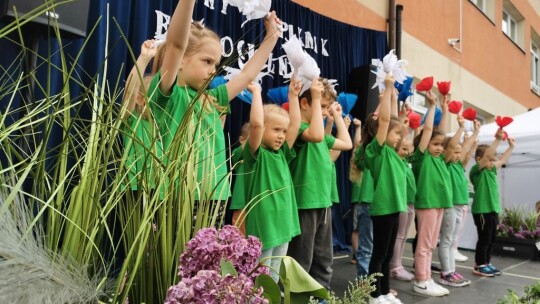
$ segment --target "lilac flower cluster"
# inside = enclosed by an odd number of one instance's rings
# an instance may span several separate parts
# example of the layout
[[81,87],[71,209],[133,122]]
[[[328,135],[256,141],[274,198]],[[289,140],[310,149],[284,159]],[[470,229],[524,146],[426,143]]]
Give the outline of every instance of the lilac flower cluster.
[[[254,279],[261,273],[268,274],[268,269],[264,267],[257,267],[262,245],[256,237],[251,236],[246,239],[235,226],[227,225],[218,231],[214,228],[207,228],[199,230],[195,237],[187,243],[185,251],[180,257],[179,275],[182,279],[178,284],[169,287],[165,304],[188,303],[223,303],[227,304],[250,303],[269,303],[263,296],[263,288],[254,289]],[[238,273],[237,277],[230,275],[221,276],[220,262],[223,258],[230,261]]]
[[251,236],[246,239],[235,226],[227,225],[217,232],[215,228],[206,228],[199,230],[195,237],[187,243],[185,251],[180,257],[179,276],[183,278],[190,278],[196,275],[201,270],[220,270],[220,262],[222,258],[231,262],[239,274],[243,274],[253,279],[257,277],[260,273],[268,274],[268,269],[265,267],[260,267],[253,271],[257,266],[262,247],[261,242],[255,237]]
[[540,239],[540,227],[535,230],[525,230],[521,226],[519,230],[515,230],[514,227],[510,226],[506,226],[506,225],[502,223],[497,226],[497,231],[498,231],[497,235],[501,236],[514,237],[522,239],[532,239],[536,240]]
[[253,281],[243,274],[239,274],[237,278],[229,274],[222,278],[216,270],[200,270],[197,275],[191,278],[183,278],[181,282],[169,288],[165,304],[178,304],[185,303],[206,304],[221,303],[230,304],[251,303],[249,304],[270,303],[262,296],[263,288],[254,289]]

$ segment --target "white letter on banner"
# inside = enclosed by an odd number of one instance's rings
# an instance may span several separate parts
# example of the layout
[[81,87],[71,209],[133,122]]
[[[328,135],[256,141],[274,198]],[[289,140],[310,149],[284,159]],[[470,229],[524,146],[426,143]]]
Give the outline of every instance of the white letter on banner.
[[223,3],[221,13],[225,15],[228,13],[226,11],[229,4],[229,1],[227,0],[223,0],[222,3]]
[[329,56],[329,54],[327,50],[326,51],[325,46],[328,41],[328,39],[322,39],[321,37],[321,49],[322,55],[327,56]]
[[169,23],[170,23],[170,16],[165,14],[158,10],[155,10],[157,17],[157,21],[156,30],[154,38],[157,39],[161,40],[165,39]]
[[223,57],[230,57],[232,54],[234,50],[233,43],[232,39],[228,36],[224,36],[223,38],[222,36],[220,43],[222,47],[223,53],[222,52]]
[[289,65],[288,58],[286,55],[282,55],[284,56],[280,56],[277,60],[278,60],[279,75],[283,76],[289,74]]
[[305,41],[304,46],[305,44],[305,49],[314,49],[316,53],[316,47],[314,47],[314,41],[312,36],[310,32],[306,30],[304,38]]
[[241,41],[238,41],[236,48],[238,56],[238,61],[243,60],[244,58],[244,53],[242,49],[243,45],[244,47],[245,41],[243,40],[239,40]]
[[204,3],[205,6],[213,10],[214,10],[214,2],[216,1],[212,0],[205,0]]

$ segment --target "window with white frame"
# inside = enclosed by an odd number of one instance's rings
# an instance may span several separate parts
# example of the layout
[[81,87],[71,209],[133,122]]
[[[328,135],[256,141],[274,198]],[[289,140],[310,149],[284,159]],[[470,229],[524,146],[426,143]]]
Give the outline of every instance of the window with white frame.
[[518,41],[517,22],[512,15],[507,12],[508,11],[503,11],[502,27],[502,31],[512,40],[517,43]]
[[539,53],[539,49],[537,45],[534,41],[531,41],[531,46],[530,50],[531,54],[531,89],[535,91],[536,92],[540,93],[539,72],[540,57]]
[[526,50],[527,46],[525,44],[525,32],[524,17],[517,9],[510,0],[503,0],[502,25],[502,31],[517,45],[523,50]]
[[471,0],[481,11],[485,13],[487,12],[486,1],[487,0]]

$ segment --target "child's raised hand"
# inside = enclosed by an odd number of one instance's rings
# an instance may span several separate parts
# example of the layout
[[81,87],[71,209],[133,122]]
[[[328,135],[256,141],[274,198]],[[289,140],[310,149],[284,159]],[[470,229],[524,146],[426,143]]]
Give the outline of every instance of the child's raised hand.
[[464,128],[464,123],[465,123],[464,119],[462,115],[458,114],[457,117],[457,121],[460,128]]
[[502,128],[498,128],[496,134],[495,133],[495,138],[498,140],[502,140],[504,136],[504,132]]
[[145,41],[144,41],[142,45],[141,46],[141,50],[140,55],[150,59],[154,58],[157,53],[157,49],[158,48],[154,47],[155,39],[150,39]]
[[362,122],[360,122],[362,121],[356,118],[353,119],[353,124],[357,127],[361,127]]
[[447,94],[444,98],[443,102],[441,104],[441,108],[443,112],[447,112],[448,110],[448,105],[450,101],[450,98]]
[[344,122],[347,129],[349,128],[351,123],[351,119],[349,115],[346,115],[344,118]]
[[337,102],[333,102],[330,107],[332,114],[335,117],[341,117],[342,115],[342,105]]
[[289,94],[291,94],[294,96],[298,96],[300,93],[302,87],[301,82],[301,80],[292,78],[291,79],[289,87]]
[[509,137],[508,139],[507,137],[507,141],[510,148],[514,148],[515,146],[515,139],[513,137]]
[[389,88],[394,89],[394,85],[395,81],[394,77],[390,74],[388,74],[385,79],[385,86],[388,90]]
[[474,122],[474,130],[475,132],[479,132],[481,126],[480,121],[476,120]]
[[428,92],[427,90],[427,95],[426,95],[428,103],[431,106],[435,106],[436,104],[437,99],[436,97],[430,89]]
[[264,24],[267,35],[268,36],[276,37],[276,38],[280,36],[281,32],[281,21],[277,16],[275,11],[271,11],[268,16],[264,18]]
[[398,97],[399,91],[398,93],[397,89],[394,88],[392,92],[391,99],[392,102],[397,103],[398,99]]
[[312,96],[312,97],[316,97],[320,98],[322,97],[322,93],[324,89],[322,82],[321,83],[317,77],[316,79],[312,80],[312,83],[310,89]]
[[261,88],[259,84],[253,81],[247,86],[247,90],[253,94],[262,92],[261,91]]

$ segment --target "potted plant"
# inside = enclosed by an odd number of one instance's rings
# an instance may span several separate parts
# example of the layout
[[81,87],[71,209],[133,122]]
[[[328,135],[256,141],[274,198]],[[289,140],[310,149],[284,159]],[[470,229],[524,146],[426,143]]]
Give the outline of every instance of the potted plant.
[[496,239],[493,245],[493,250],[494,254],[516,256],[535,260],[540,258],[539,254],[540,240],[540,227],[537,226],[537,220],[540,214],[534,211],[528,211],[521,207],[514,207],[510,208],[505,208],[500,218],[500,223],[497,227],[497,234]]

